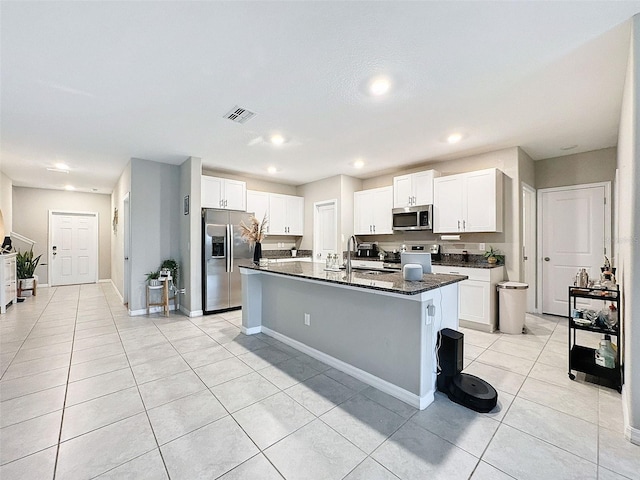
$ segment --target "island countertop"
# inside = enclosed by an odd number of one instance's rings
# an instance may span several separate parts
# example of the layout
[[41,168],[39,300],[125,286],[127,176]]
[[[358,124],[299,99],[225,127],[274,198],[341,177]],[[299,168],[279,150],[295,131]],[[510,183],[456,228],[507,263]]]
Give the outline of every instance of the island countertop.
[[336,271],[326,270],[324,265],[320,263],[302,262],[290,262],[286,263],[271,263],[266,266],[258,266],[251,263],[242,264],[238,267],[269,273],[302,278],[330,283],[407,295],[415,295],[468,279],[466,275],[437,274],[425,274],[421,281],[405,281],[401,272],[378,272],[372,273],[354,270],[349,276],[344,270]]

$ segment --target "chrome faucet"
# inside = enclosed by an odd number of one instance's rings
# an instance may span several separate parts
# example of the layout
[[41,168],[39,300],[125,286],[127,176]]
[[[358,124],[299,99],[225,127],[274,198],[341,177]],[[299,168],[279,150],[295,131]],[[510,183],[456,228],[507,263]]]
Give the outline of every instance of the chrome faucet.
[[351,265],[351,252],[353,247],[354,251],[357,245],[357,241],[355,235],[353,235],[348,239],[347,246],[347,257],[346,262],[345,271],[347,275],[351,275],[352,268]]

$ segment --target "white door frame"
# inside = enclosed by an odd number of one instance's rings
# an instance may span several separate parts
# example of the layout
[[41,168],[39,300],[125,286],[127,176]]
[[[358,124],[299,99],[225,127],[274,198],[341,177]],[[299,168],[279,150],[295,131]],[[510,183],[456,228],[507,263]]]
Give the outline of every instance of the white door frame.
[[[529,284],[529,288],[527,296],[527,311],[532,312],[539,313],[537,305],[537,264],[536,260],[537,256],[536,252],[537,246],[537,214],[536,189],[527,184],[522,182],[523,230],[523,246],[522,250],[523,276],[524,282]],[[532,196],[533,200],[531,203],[532,211],[528,212],[525,207],[527,196]],[[527,260],[523,259],[526,255]],[[532,269],[528,270],[527,266]]]
[[130,267],[131,263],[130,256],[130,248],[131,244],[130,231],[130,194],[128,191],[123,199],[123,296],[123,304],[128,305],[130,297],[130,287],[131,283],[130,274]]
[[537,244],[537,269],[538,273],[537,278],[537,311],[541,313],[543,296],[542,274],[543,256],[542,258],[543,232],[542,215],[543,211],[542,204],[544,193],[556,192],[598,187],[604,187],[605,194],[604,223],[604,248],[607,253],[603,253],[603,257],[605,254],[611,259],[611,212],[612,205],[611,196],[611,182],[598,182],[595,183],[538,189],[537,202],[537,220],[538,225],[537,234],[538,239]]
[[336,248],[339,249],[340,242],[338,236],[339,233],[338,228],[338,200],[334,198],[335,199],[323,200],[325,201],[314,202],[313,209],[313,222],[314,227],[313,234],[313,244],[312,261],[317,261],[316,254],[318,249],[318,245],[317,232],[319,232],[319,216],[317,215],[318,207],[325,205],[329,205],[333,204],[335,211],[334,224],[336,236]]
[[[53,231],[52,220],[53,215],[63,215],[67,214],[71,215],[92,216],[96,218],[96,226],[94,240],[96,249],[95,268],[95,274],[94,283],[98,283],[99,273],[99,259],[100,255],[99,246],[99,212],[76,211],[68,210],[49,210],[48,215],[48,264],[50,267],[53,265],[52,234]],[[49,286],[53,286],[52,275],[52,268],[50,268],[48,270],[48,282]]]

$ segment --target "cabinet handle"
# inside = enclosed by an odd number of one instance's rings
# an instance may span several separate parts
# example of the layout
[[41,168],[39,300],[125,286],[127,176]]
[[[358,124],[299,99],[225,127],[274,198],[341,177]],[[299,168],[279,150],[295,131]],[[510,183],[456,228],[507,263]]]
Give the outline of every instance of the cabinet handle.
[[463,231],[467,230],[466,229],[466,220],[463,220]]
[[373,232],[375,233],[376,226],[374,224],[373,227]]
[[460,231],[460,219],[459,221],[458,219],[457,224],[458,231]]

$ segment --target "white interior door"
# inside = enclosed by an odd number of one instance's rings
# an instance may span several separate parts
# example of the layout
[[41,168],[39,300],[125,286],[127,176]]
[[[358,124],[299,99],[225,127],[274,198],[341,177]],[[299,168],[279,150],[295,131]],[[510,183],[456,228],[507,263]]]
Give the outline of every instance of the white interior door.
[[98,279],[98,213],[53,212],[49,211],[49,254],[50,276],[49,283],[53,286],[89,283],[95,283]]
[[337,224],[337,199],[327,201],[314,203],[314,245],[313,249],[315,262],[325,262],[327,254],[334,253],[338,253]]
[[611,249],[605,243],[610,237],[610,202],[608,202],[610,183],[539,190],[539,206],[540,218],[539,229],[542,289],[542,313],[568,316],[568,286],[573,285],[576,275],[580,268],[586,268],[590,278],[599,278],[599,266],[603,264],[605,253]]
[[524,276],[524,282],[528,284],[527,295],[527,312],[536,312],[536,219],[536,191],[529,185],[522,183],[523,227],[523,241],[522,256]]

